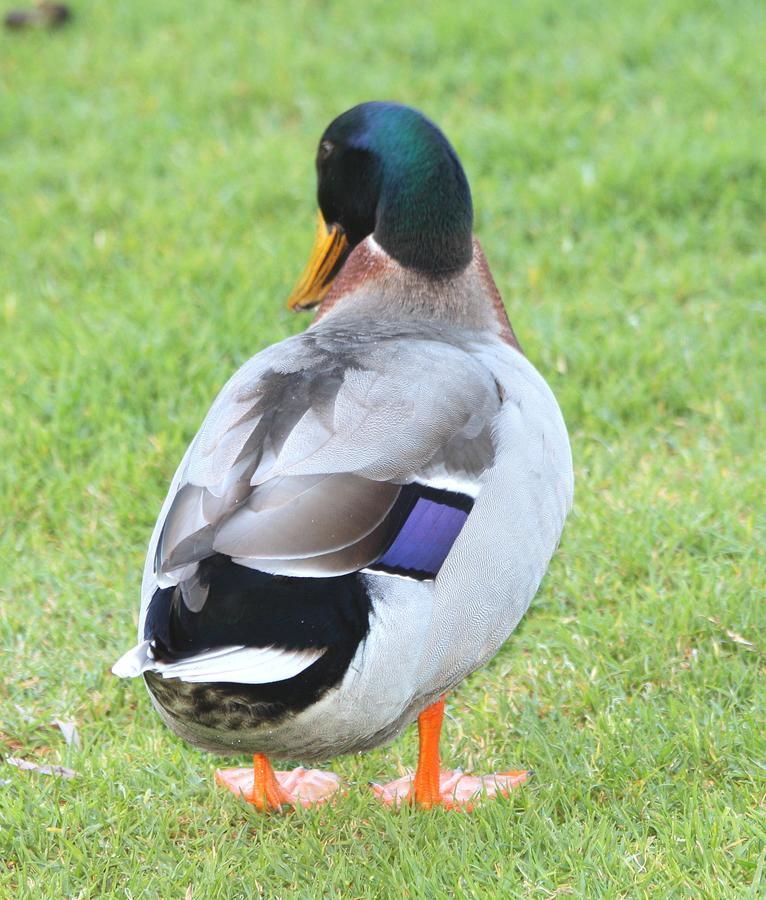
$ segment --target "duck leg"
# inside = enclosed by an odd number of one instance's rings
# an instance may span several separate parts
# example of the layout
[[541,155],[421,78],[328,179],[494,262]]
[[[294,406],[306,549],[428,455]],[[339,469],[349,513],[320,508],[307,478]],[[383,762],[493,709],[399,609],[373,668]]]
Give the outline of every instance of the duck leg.
[[253,767],[216,770],[215,777],[217,782],[243,798],[262,811],[281,811],[286,807],[302,806],[307,807],[325,802],[340,788],[340,778],[333,773],[299,767],[291,771],[275,771],[265,754],[253,754]]
[[511,789],[524,783],[532,773],[525,770],[511,771],[483,776],[464,775],[461,770],[442,770],[440,764],[439,742],[444,714],[444,699],[442,698],[421,713],[418,719],[419,743],[418,765],[414,776],[410,774],[384,785],[372,784],[375,795],[386,804],[397,806],[404,802],[413,802],[426,810],[438,805],[448,808],[460,808],[470,811],[481,797],[507,796]]

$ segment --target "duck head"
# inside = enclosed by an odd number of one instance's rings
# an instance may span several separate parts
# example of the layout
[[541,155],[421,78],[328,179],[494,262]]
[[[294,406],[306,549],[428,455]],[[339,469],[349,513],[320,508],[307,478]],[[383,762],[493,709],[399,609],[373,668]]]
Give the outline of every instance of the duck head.
[[464,269],[473,257],[472,231],[473,215],[470,189],[458,157],[442,132],[425,116],[410,107],[391,103],[369,102],[349,109],[328,126],[321,138],[316,158],[319,210],[316,241],[307,266],[287,302],[291,309],[308,309],[321,302],[352,249],[371,234],[380,248],[401,266],[435,277],[449,276]]

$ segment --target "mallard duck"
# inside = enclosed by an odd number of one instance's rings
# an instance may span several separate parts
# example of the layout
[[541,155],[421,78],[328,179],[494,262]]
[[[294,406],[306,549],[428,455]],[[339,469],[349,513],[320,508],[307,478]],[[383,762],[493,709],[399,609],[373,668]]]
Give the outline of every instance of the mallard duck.
[[319,217],[315,247],[289,302],[291,309],[319,308],[308,330],[257,353],[223,387],[179,465],[151,538],[143,580],[138,642],[112,669],[119,677],[143,676],[155,707],[170,729],[194,745],[222,754],[253,753],[253,767],[217,771],[216,780],[264,810],[322,802],[339,790],[340,778],[317,769],[273,770],[271,758],[314,761],[373,748],[390,740],[418,718],[420,749],[416,773],[373,788],[382,802],[466,807],[482,796],[505,794],[529,776],[525,769],[475,777],[441,769],[439,747],[445,694],[493,656],[514,630],[536,592],[560,538],[574,488],[568,433],[553,393],[519,347],[479,243],[473,235],[472,195],[458,157],[443,133],[419,111],[393,103],[368,102],[344,112],[326,128],[317,151]]
[[4,18],[4,23],[7,28],[14,30],[30,27],[35,28],[57,28],[72,20],[72,13],[70,8],[63,4],[42,0],[33,7],[28,9],[15,9],[8,11]]

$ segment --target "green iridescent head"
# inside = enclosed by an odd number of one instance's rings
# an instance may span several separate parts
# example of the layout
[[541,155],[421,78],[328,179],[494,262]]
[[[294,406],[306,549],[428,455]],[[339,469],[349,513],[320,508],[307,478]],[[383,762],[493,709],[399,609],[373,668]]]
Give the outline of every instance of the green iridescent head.
[[391,103],[368,102],[348,110],[330,124],[321,139],[317,156],[318,198],[321,211],[328,226],[337,225],[343,229],[352,248],[371,233],[380,246],[401,265],[431,274],[447,274],[464,268],[472,258],[472,231],[473,213],[470,189],[457,155],[442,132],[421,113],[409,107]]

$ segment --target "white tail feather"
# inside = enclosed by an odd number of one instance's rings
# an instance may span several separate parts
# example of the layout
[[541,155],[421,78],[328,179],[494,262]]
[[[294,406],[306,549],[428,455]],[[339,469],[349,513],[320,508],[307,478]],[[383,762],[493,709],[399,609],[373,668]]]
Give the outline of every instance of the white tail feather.
[[177,678],[188,683],[221,683],[264,684],[286,680],[299,674],[319,659],[325,652],[325,648],[298,650],[289,650],[273,646],[258,648],[239,645],[213,649],[171,663],[153,659],[151,641],[145,641],[127,652],[112,668],[112,672],[119,677],[136,677],[146,671],[156,672],[166,679]]

